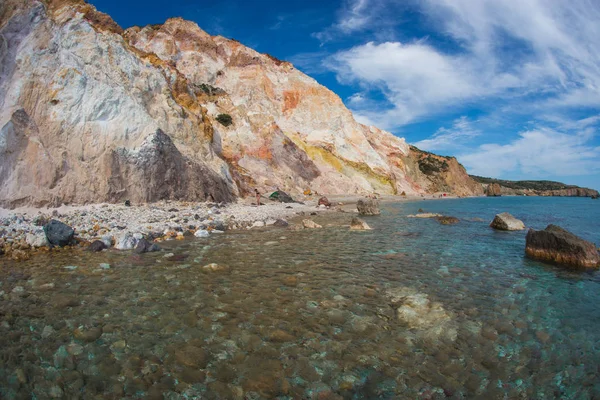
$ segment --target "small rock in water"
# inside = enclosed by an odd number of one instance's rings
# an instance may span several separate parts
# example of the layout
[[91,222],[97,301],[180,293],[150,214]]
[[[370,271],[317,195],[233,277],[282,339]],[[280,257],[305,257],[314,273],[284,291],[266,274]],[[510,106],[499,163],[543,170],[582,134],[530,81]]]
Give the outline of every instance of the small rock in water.
[[370,226],[364,221],[358,218],[354,217],[351,221],[350,228],[352,230],[371,230]]
[[357,203],[357,207],[359,215],[369,216],[376,215],[380,214],[379,204],[377,200],[371,199],[360,199]]
[[111,268],[110,264],[106,263],[100,263],[99,266],[101,269],[107,270]]
[[202,267],[204,271],[212,271],[216,272],[223,271],[229,271],[230,269],[230,267],[226,265],[214,263],[210,263]]
[[490,223],[490,227],[499,230],[506,230],[510,231],[517,230],[522,230],[526,228],[523,222],[517,219],[510,214],[506,212],[496,215],[492,222]]
[[143,254],[143,253],[160,251],[160,247],[158,245],[151,243],[147,240],[143,238],[138,241],[138,242],[135,248],[135,253],[139,254]]
[[75,339],[87,342],[92,342],[98,339],[102,334],[102,327],[93,327],[88,329],[84,328],[78,328],[72,333]]
[[177,362],[183,365],[188,367],[201,368],[205,368],[208,363],[208,356],[206,352],[201,348],[191,345],[187,345],[180,349],[175,352],[175,358]]
[[194,236],[198,238],[208,237],[211,234],[206,230],[204,230],[200,229],[195,232]]
[[86,249],[87,251],[94,252],[99,252],[107,248],[106,244],[103,241],[99,240],[94,240]]
[[318,228],[322,228],[322,226],[318,224],[313,221],[308,219],[304,219],[302,222],[302,224],[304,228],[313,229]]
[[286,332],[282,330],[274,330],[269,336],[269,340],[273,342],[287,342],[294,341],[295,337],[287,332]]
[[444,225],[448,225],[455,224],[459,222],[459,219],[455,217],[449,216],[439,216],[434,218],[441,224]]

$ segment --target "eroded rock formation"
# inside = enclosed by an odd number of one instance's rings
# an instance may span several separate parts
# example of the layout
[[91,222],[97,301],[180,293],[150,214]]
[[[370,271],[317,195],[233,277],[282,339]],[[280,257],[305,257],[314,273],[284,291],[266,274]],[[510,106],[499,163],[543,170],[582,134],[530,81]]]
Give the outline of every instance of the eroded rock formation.
[[228,201],[257,189],[264,193],[278,187],[295,196],[308,189],[323,193],[426,193],[443,191],[463,195],[483,194],[481,186],[470,179],[457,160],[422,152],[389,133],[357,123],[338,96],[289,64],[246,47],[238,42],[203,32],[195,23],[176,18],[159,25],[122,29],[108,16],[81,0],[4,0],[0,5],[0,206],[43,205],[130,200],[137,203],[169,199]]

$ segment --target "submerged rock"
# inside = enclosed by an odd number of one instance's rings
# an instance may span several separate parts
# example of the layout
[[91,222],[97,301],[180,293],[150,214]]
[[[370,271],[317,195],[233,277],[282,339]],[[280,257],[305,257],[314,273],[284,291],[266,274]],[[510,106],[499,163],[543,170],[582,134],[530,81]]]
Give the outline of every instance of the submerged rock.
[[581,238],[558,226],[550,224],[542,231],[529,230],[526,237],[526,255],[532,258],[552,262],[563,265],[582,268],[596,268],[600,267],[600,256],[594,244]]
[[223,264],[211,263],[201,267],[206,271],[219,272],[223,272],[230,271],[230,267]]
[[143,253],[160,251],[160,247],[157,245],[143,238],[138,241],[138,242],[135,248],[135,253],[139,254],[143,254]]
[[364,221],[358,218],[354,217],[351,222],[350,227],[351,230],[371,230],[370,226]]
[[45,225],[43,229],[49,242],[53,245],[62,247],[68,245],[72,242],[74,235],[74,230],[69,226],[59,221],[55,220],[51,220],[48,224]]
[[318,228],[322,228],[322,226],[318,224],[313,221],[308,219],[304,219],[302,222],[302,226],[305,228],[311,229]]
[[357,208],[360,215],[370,216],[375,215],[379,215],[380,213],[379,204],[377,200],[371,199],[360,199],[357,203]]
[[438,216],[434,218],[441,224],[444,225],[448,225],[455,224],[459,222],[459,219],[455,217],[449,216],[445,216],[441,215],[443,216]]
[[510,231],[517,230],[522,230],[526,228],[523,222],[517,219],[510,214],[506,212],[496,215],[492,222],[490,223],[490,227],[499,230],[506,230]]

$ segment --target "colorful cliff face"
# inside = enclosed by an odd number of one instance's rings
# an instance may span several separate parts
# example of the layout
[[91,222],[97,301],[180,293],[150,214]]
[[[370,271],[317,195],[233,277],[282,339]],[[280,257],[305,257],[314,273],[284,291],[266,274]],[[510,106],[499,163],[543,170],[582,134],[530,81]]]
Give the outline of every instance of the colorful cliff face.
[[131,200],[139,203],[167,198],[201,200],[210,195],[215,199],[228,201],[253,189],[270,190],[277,187],[295,194],[309,188],[322,193],[421,193],[445,191],[463,195],[482,194],[481,185],[475,185],[455,159],[448,159],[448,168],[423,171],[421,153],[390,133],[357,123],[337,95],[285,62],[258,53],[232,40],[208,35],[192,22],[172,18],[162,25],[122,30],[114,21],[81,0],[5,0],[0,7],[0,205],[11,207],[28,204],[36,205]]

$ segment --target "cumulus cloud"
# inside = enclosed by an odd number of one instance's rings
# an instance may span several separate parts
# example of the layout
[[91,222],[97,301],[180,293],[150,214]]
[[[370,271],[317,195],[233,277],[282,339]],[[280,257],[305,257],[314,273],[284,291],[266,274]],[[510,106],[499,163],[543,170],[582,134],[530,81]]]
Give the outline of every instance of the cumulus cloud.
[[[438,113],[456,109],[474,102],[521,102],[521,107],[574,107],[579,106],[598,107],[600,103],[600,47],[596,44],[600,33],[600,3],[586,0],[567,2],[560,0],[524,0],[517,2],[505,0],[424,0],[414,3],[429,22],[429,28],[451,40],[452,46],[442,45],[426,37],[407,42],[386,42],[361,44],[332,55],[325,65],[337,74],[339,81],[378,89],[392,105],[386,106],[353,107],[355,112],[389,129]],[[399,0],[380,0],[376,8],[366,7],[366,0],[360,2],[361,20],[344,19],[350,26],[365,29],[365,25],[384,18],[385,7],[380,4],[397,4]],[[342,22],[337,22],[338,32],[344,31]]]
[[456,149],[462,147],[465,143],[469,143],[474,138],[479,136],[483,133],[472,126],[472,124],[465,115],[454,121],[452,127],[448,128],[439,128],[431,138],[419,141],[414,144],[419,148],[427,151],[438,150]]
[[524,175],[533,178],[545,178],[549,176],[593,175],[600,173],[600,146],[592,145],[596,132],[593,128],[589,128],[573,133],[560,132],[550,128],[539,128],[520,133],[516,139],[507,144],[485,144],[478,147],[475,151],[459,155],[459,159],[471,173],[476,175],[496,177],[511,173]]

